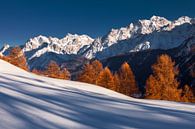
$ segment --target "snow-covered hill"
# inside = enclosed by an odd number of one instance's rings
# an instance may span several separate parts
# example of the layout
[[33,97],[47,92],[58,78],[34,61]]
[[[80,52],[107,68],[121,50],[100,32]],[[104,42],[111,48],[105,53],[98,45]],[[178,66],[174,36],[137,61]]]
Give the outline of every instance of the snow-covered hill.
[[94,128],[109,129],[114,128],[119,129],[126,128],[163,129],[194,129],[195,125],[195,104],[186,104],[164,101],[134,99],[98,86],[77,82],[60,80],[43,77],[29,73],[18,68],[1,60],[0,61],[0,129],[62,129],[69,128],[73,129]]

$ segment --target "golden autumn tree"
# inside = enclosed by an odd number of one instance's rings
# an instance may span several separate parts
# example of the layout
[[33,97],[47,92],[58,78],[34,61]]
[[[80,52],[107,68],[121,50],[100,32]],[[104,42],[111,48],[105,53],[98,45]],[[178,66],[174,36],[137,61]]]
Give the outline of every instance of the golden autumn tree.
[[109,89],[113,90],[117,89],[115,87],[113,75],[112,74],[108,67],[105,67],[105,69],[101,71],[97,79],[97,85],[102,86]]
[[8,62],[9,61],[7,57],[3,55],[0,54],[0,59],[1,59]]
[[42,71],[35,69],[34,70],[33,68],[32,73],[39,75],[42,75],[44,73]]
[[53,78],[58,78],[60,75],[60,67],[58,65],[55,61],[50,61],[50,62],[47,67],[46,71],[44,72],[46,76]]
[[179,90],[178,89],[179,83],[176,78],[176,77],[178,74],[178,69],[177,71],[174,67],[175,64],[169,56],[165,54],[164,54],[159,57],[158,56],[157,62],[152,66],[153,74],[149,76],[149,77],[146,82],[146,98],[156,99],[167,100],[180,101],[180,95],[181,91]]
[[103,67],[100,61],[96,60],[94,61],[90,64],[86,64],[82,73],[79,75],[77,80],[79,81],[88,83],[93,84],[97,84],[96,82],[98,77],[100,73],[103,69]]
[[100,73],[103,69],[103,66],[101,62],[97,60],[94,60],[91,64],[94,70],[93,76],[94,80],[95,83],[93,84],[97,84],[96,81]]
[[137,85],[136,82],[134,75],[131,69],[131,68],[127,62],[125,62],[121,65],[121,69],[120,67],[118,75],[119,76],[120,84],[119,91],[124,94],[129,96],[133,96],[137,94],[138,92],[139,94],[139,90]]
[[87,83],[94,84],[94,79],[90,77],[94,76],[93,75],[93,71],[94,73],[93,68],[91,64],[86,64],[83,71],[82,72],[78,77],[77,80],[81,82],[86,82]]
[[62,68],[59,75],[59,79],[71,80],[70,79],[71,76],[70,73],[66,68]]
[[118,73],[116,72],[113,77],[115,87],[114,91],[119,92],[120,92],[120,81]]
[[34,73],[38,75],[44,75],[52,78],[56,78],[61,79],[70,80],[70,78],[71,76],[69,71],[65,68],[63,68],[61,69],[58,64],[54,61],[50,61],[45,71],[43,71],[35,69],[32,70],[32,73]]
[[195,97],[193,93],[193,91],[191,87],[187,85],[185,85],[182,90],[181,96],[181,100],[184,102],[195,102]]
[[19,47],[15,47],[12,49],[11,50],[8,56],[7,57],[8,62],[10,62],[12,64],[25,70],[28,70],[28,66],[27,63],[26,58],[21,48]]

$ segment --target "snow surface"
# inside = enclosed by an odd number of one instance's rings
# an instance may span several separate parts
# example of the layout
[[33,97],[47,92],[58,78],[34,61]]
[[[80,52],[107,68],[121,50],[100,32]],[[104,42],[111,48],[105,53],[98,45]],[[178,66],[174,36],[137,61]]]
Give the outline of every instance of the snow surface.
[[0,61],[0,129],[64,129],[68,128],[75,129],[100,128],[103,129],[125,129],[129,128],[136,129],[140,128],[149,129],[195,129],[195,104],[188,104],[165,101],[145,100],[131,98],[104,88],[98,86],[77,82],[54,79],[31,74],[1,60]]

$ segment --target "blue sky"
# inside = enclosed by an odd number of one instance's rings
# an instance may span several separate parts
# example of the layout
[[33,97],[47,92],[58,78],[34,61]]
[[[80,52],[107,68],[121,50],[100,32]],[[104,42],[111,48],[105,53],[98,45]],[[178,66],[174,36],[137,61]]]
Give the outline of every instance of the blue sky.
[[195,17],[195,0],[0,0],[0,47],[4,43],[8,43],[13,45],[20,44],[24,44],[26,40],[32,37],[40,35],[53,36],[61,38],[65,36],[69,31],[69,33],[86,34],[94,38],[105,34],[112,28],[116,28],[128,25],[130,23],[139,19],[147,19],[154,15],[162,16],[167,18],[171,20],[176,19],[181,16],[186,15],[191,17]]

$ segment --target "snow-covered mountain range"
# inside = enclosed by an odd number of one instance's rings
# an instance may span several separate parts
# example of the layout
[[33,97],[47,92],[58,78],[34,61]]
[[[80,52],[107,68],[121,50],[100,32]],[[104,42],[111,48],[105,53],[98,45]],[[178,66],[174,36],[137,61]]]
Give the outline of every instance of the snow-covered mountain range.
[[[64,38],[60,39],[52,37],[40,36],[29,39],[23,46],[23,51],[25,52],[31,67],[35,67],[36,63],[33,62],[37,60],[41,61],[45,61],[44,57],[45,58],[48,53],[53,53],[48,55],[50,55],[63,57],[64,60],[68,60],[76,57],[80,57],[90,59],[95,58],[102,59],[113,56],[125,53],[140,51],[148,49],[168,49],[173,48],[179,46],[182,42],[190,37],[195,35],[195,18],[190,18],[186,16],[183,16],[173,21],[167,20],[166,18],[157,16],[152,16],[149,20],[145,20],[147,19],[137,21],[130,24],[128,26],[117,29],[113,29],[107,34],[101,37],[94,39],[86,35],[67,34]],[[6,49],[9,49],[7,44],[0,53],[5,53]],[[48,56],[46,60],[49,60]]]

